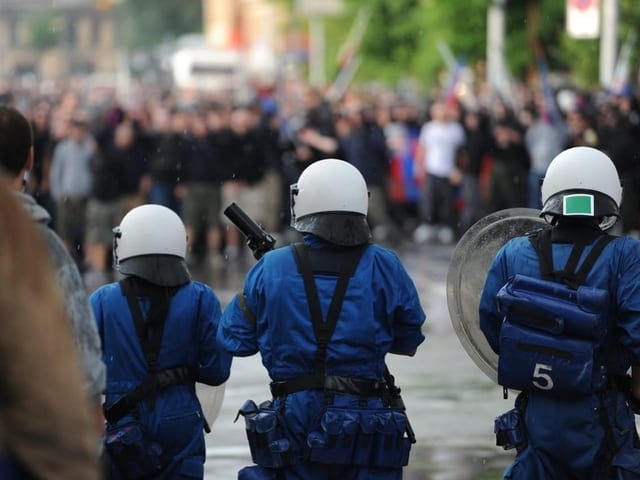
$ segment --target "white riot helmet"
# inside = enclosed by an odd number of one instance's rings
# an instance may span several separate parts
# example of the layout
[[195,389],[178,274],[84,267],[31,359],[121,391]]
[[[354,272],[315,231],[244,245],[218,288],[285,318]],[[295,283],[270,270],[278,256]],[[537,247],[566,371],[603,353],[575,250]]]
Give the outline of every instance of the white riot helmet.
[[185,263],[187,244],[185,227],[179,216],[169,208],[160,205],[148,204],[131,209],[124,217],[119,225],[113,229],[114,237],[113,255],[115,268],[124,275],[137,276],[157,285],[166,286],[179,286],[190,280],[190,275]]
[[606,230],[612,227],[619,216],[619,212],[622,196],[622,186],[615,166],[610,158],[599,150],[589,147],[572,147],[558,154],[549,165],[542,183],[541,192],[543,208],[540,215],[550,222],[555,222],[560,217],[592,217],[597,220],[601,229]]
[[366,218],[368,207],[368,192],[365,180],[357,168],[345,161],[337,159],[325,159],[314,162],[303,171],[296,184],[291,185],[291,226],[299,232],[311,233],[332,243],[345,246],[353,246],[363,244],[369,241],[371,234]]

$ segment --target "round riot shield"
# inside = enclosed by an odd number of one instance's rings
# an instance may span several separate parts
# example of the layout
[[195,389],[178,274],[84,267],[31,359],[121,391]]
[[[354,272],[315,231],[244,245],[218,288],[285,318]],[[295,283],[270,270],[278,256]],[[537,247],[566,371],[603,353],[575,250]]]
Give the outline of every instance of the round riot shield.
[[545,221],[539,217],[539,210],[524,208],[512,208],[493,213],[479,220],[466,232],[455,247],[450,263],[447,275],[447,300],[450,317],[455,331],[465,351],[482,371],[493,381],[497,383],[497,356],[490,347],[479,327],[479,315],[478,311],[481,294],[489,267],[498,251],[507,241],[515,237],[525,235],[546,225]]
[[213,425],[220,411],[224,397],[225,391],[225,383],[215,387],[200,383],[196,383],[196,393],[201,405],[204,416],[209,425]]

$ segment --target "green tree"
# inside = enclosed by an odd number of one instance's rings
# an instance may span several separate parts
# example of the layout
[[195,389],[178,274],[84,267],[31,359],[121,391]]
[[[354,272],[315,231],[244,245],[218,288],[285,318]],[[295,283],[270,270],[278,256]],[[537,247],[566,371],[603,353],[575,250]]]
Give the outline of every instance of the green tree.
[[[557,63],[559,67],[563,67],[574,74],[576,81],[585,86],[597,85],[599,76],[600,39],[589,40],[569,38],[563,30],[557,52]],[[620,18],[618,39],[620,49],[630,31],[635,31],[640,37],[640,12],[637,7],[637,0],[620,0]],[[639,58],[637,44],[630,63],[637,68]]]
[[[351,22],[358,9],[365,7],[371,11],[371,17],[362,44],[361,53],[363,61],[355,81],[378,80],[392,84],[405,80],[415,80],[420,87],[427,89],[438,83],[439,73],[447,67],[440,53],[439,45],[447,44],[454,54],[470,62],[484,57],[486,32],[486,11],[489,0],[468,0],[461,2],[430,0],[346,0]],[[343,42],[349,27],[342,18],[328,21],[334,25],[328,27],[332,33],[327,37],[337,42]]]
[[37,14],[32,18],[28,24],[27,30],[28,28],[29,45],[33,48],[39,51],[43,51],[58,44],[60,39],[60,32],[56,29],[55,14],[51,11],[45,11]]
[[155,46],[163,42],[173,40],[183,34],[198,32],[202,32],[202,0],[125,0],[118,8],[121,21],[121,37],[126,47],[134,48],[146,48]]
[[[407,78],[418,79],[418,83],[427,90],[437,84],[446,66],[438,48],[438,44],[446,44],[456,57],[463,58],[470,66],[486,58],[487,12],[492,0],[444,1],[440,0],[345,0],[347,8],[344,17],[327,19],[327,66],[330,74],[337,70],[336,55],[359,8],[370,8],[372,15],[365,34],[360,52],[363,59],[355,81],[364,82],[373,79],[392,84]],[[568,72],[580,85],[594,85],[598,82],[599,59],[599,40],[570,39],[565,31],[565,2],[558,0],[506,0],[505,56],[512,75],[519,80],[536,71],[536,46],[543,52],[551,70]],[[638,0],[620,0],[620,13],[619,40],[621,45],[629,32],[640,24],[640,11],[635,4]],[[637,66],[640,54],[635,52],[631,64]]]

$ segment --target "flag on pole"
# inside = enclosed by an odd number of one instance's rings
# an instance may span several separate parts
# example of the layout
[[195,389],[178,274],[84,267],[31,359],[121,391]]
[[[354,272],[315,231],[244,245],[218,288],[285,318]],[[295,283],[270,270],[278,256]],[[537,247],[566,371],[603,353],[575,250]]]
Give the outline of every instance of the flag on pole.
[[561,115],[558,109],[549,77],[549,70],[548,65],[544,51],[539,41],[535,41],[535,53],[538,72],[542,86],[545,112],[544,113],[545,117],[551,124],[558,125],[561,120]]
[[629,77],[631,58],[636,42],[636,32],[632,30],[629,33],[617,59],[610,88],[612,92],[619,95],[623,93],[627,87],[629,82]]
[[371,16],[369,9],[362,7],[358,12],[346,39],[339,49],[337,56],[337,63],[341,68],[349,64],[355,57],[358,53]]
[[358,12],[347,38],[341,47],[337,55],[338,71],[334,80],[327,93],[327,96],[335,101],[339,99],[348,88],[363,59],[359,54],[362,39],[363,39],[372,13],[366,8],[362,7]]

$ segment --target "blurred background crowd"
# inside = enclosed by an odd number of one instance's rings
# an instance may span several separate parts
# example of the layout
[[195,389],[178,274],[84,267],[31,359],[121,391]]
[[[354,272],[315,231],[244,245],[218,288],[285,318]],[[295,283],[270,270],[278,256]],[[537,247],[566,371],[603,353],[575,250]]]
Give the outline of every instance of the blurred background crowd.
[[169,206],[182,216],[189,231],[194,262],[203,260],[214,268],[243,255],[243,240],[224,220],[223,209],[234,200],[269,232],[289,236],[289,187],[307,165],[321,158],[337,157],[356,165],[364,174],[371,192],[369,217],[375,240],[393,243],[406,239],[452,243],[483,215],[505,208],[522,207],[539,208],[539,182],[549,162],[562,148],[586,144],[603,149],[613,158],[624,181],[623,232],[638,233],[640,165],[637,161],[640,123],[638,100],[631,91],[617,96],[600,92],[574,92],[562,107],[548,108],[544,96],[534,89],[520,88],[519,108],[513,108],[499,98],[475,96],[473,102],[462,102],[453,97],[404,95],[390,90],[351,88],[336,101],[302,80],[283,81],[276,90],[254,90],[239,101],[237,95],[212,94],[184,97],[168,91],[139,90],[135,104],[123,106],[114,95],[64,87],[47,94],[32,90],[7,90],[2,99],[26,112],[33,125],[35,138],[35,167],[25,187],[52,216],[54,226],[78,261],[88,281],[103,282],[111,269],[112,229],[133,206],[149,202]]

